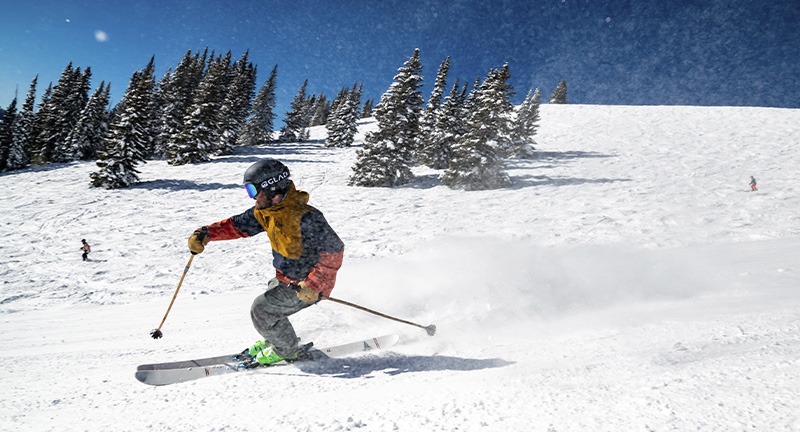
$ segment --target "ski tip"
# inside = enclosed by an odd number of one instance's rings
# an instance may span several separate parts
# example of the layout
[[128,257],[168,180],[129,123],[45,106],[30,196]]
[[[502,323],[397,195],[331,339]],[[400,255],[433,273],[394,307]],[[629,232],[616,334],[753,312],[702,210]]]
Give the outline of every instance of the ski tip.
[[150,373],[147,371],[137,371],[135,375],[136,379],[140,382],[144,384],[151,385],[160,385],[155,383],[150,382]]

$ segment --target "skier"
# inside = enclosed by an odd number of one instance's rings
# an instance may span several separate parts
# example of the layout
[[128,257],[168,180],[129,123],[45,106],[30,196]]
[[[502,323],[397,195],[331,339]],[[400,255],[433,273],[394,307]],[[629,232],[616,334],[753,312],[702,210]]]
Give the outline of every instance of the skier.
[[755,178],[753,177],[755,176],[751,176],[751,180],[749,184],[751,188],[751,191],[757,191],[757,183]]
[[91,250],[89,245],[85,239],[82,239],[82,247],[80,248],[83,252],[82,257],[83,261],[89,261],[88,256]]
[[193,232],[188,241],[189,249],[196,254],[202,253],[207,242],[249,237],[266,231],[271,246],[276,276],[268,282],[266,292],[256,298],[251,307],[251,319],[255,328],[263,338],[243,352],[253,366],[270,364],[284,360],[290,361],[303,359],[306,353],[299,345],[295,331],[287,317],[318,302],[322,295],[328,296],[334,287],[336,274],[342,263],[344,244],[330,226],[320,211],[308,204],[309,194],[296,189],[287,167],[279,161],[267,158],[260,160],[249,167],[244,174],[244,185],[249,197],[255,200],[255,205],[242,213],[207,226],[207,235],[201,240],[197,240],[202,227]]

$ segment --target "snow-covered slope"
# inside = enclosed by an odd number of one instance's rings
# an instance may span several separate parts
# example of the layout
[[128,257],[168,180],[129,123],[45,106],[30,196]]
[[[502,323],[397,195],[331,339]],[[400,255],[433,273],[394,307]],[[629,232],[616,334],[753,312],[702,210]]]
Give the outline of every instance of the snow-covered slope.
[[[666,430],[800,430],[800,168],[800,109],[544,105],[536,160],[510,162],[512,189],[464,193],[441,186],[434,171],[419,169],[417,182],[394,190],[347,187],[356,149],[325,149],[323,128],[313,131],[311,143],[245,148],[207,164],[177,167],[154,161],[140,167],[142,183],[127,190],[101,191],[88,186],[93,163],[56,165],[0,175],[0,257],[0,384],[0,430],[238,430],[261,429],[322,431],[517,430],[533,431]],[[218,354],[243,348],[258,337],[249,321],[249,305],[272,274],[267,236],[210,244],[194,261],[158,341],[147,334],[160,323],[188,258],[186,239],[194,228],[241,212],[252,204],[240,184],[245,167],[264,156],[280,158],[346,243],[346,258],[334,296],[423,324],[437,323],[437,335],[327,302],[293,316],[300,337],[326,345],[391,332],[401,332],[401,343],[390,354],[353,358],[313,372],[291,367],[157,388],[143,386],[132,377],[137,364]],[[80,239],[91,243],[93,263],[81,262]],[[748,192],[750,174],[759,180],[759,192]],[[357,139],[376,126],[364,121]]]

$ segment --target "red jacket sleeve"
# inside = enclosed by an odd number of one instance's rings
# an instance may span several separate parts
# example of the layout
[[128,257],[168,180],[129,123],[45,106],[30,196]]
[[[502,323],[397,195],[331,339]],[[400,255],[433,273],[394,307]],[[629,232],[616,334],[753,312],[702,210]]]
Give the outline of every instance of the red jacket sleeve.
[[208,230],[207,235],[210,241],[227,240],[248,237],[250,236],[248,234],[238,229],[234,223],[233,218],[228,218],[207,226]]

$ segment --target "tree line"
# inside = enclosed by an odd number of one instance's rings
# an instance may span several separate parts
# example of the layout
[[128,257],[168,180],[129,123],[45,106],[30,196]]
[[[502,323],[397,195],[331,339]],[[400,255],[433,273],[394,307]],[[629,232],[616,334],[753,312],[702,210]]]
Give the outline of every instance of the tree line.
[[[392,187],[413,182],[412,167],[422,165],[443,171],[441,182],[449,187],[470,190],[494,189],[510,186],[510,179],[504,168],[504,160],[511,158],[531,158],[534,154],[534,138],[538,127],[541,93],[539,88],[530,90],[521,105],[516,109],[509,100],[515,93],[508,81],[511,75],[507,63],[498,69],[491,69],[483,80],[476,78],[471,88],[457,79],[445,97],[451,58],[446,58],[439,67],[431,95],[425,107],[420,88],[422,84],[422,69],[418,49],[398,71],[389,89],[384,93],[376,107],[374,116],[379,129],[366,135],[363,148],[357,151],[357,157],[349,183],[355,186]],[[566,104],[566,81],[561,81],[551,97],[550,103]]]
[[[369,98],[362,105],[362,85],[342,89],[332,101],[324,94],[307,95],[307,79],[291,103],[279,133],[274,133],[277,64],[256,93],[256,67],[249,61],[247,52],[236,62],[230,54],[216,55],[207,51],[186,53],[175,69],[169,68],[161,79],[156,81],[154,58],[132,76],[122,99],[109,110],[110,84],[103,83],[90,95],[91,69],[67,65],[56,84],[47,86],[37,110],[35,105],[38,77],[34,77],[22,107],[18,111],[16,96],[0,121],[0,171],[58,162],[95,159],[98,169],[90,175],[93,187],[122,188],[138,182],[137,166],[151,159],[166,159],[171,166],[202,162],[230,152],[235,146],[263,144],[277,142],[301,142],[307,139],[309,127],[325,125],[328,135],[325,146],[346,147],[353,145],[358,119],[375,116],[379,129],[368,135],[363,149],[359,150],[350,185],[367,186],[396,186],[413,180],[409,167],[420,164],[446,170],[442,181],[450,186],[474,189],[507,185],[502,169],[501,158],[531,156],[538,117],[539,89],[531,92],[516,112],[509,101],[514,91],[508,83],[508,66],[490,72],[482,83],[476,79],[471,91],[457,81],[445,97],[449,58],[441,65],[426,108],[419,90],[422,80],[418,49],[399,71],[393,83],[376,106]],[[551,98],[551,103],[566,103],[566,83],[562,81]]]

